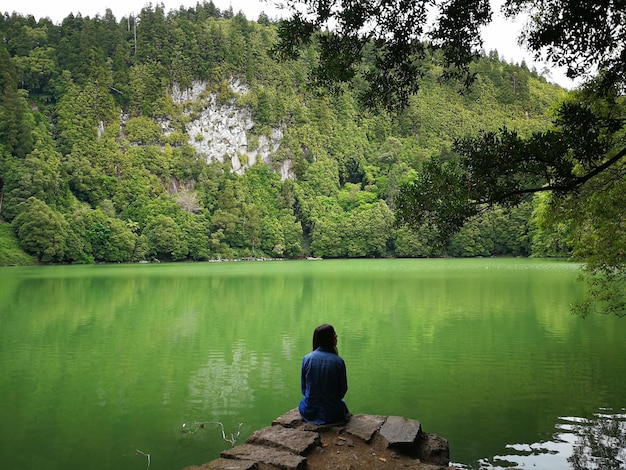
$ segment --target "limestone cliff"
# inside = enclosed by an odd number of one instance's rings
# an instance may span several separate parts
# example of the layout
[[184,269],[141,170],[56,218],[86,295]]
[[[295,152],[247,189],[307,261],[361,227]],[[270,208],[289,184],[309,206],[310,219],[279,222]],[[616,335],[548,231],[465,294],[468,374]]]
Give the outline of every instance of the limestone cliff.
[[[233,171],[242,174],[248,168],[260,161],[267,164],[271,163],[271,157],[280,147],[283,137],[283,128],[272,128],[270,136],[259,134],[254,145],[250,145],[249,135],[256,128],[250,109],[238,107],[232,99],[225,102],[219,102],[217,93],[207,93],[207,82],[193,82],[191,87],[182,90],[176,85],[171,88],[171,95],[174,102],[185,106],[185,112],[191,119],[186,126],[186,131],[189,137],[188,143],[196,149],[198,153],[204,155],[208,163],[215,161],[225,162],[229,160]],[[244,95],[248,90],[247,86],[234,79],[228,81],[229,91],[236,95]],[[281,164],[280,172],[283,179],[293,177],[290,160]],[[168,121],[162,122],[164,133],[172,132]],[[194,112],[190,111],[192,104]]]

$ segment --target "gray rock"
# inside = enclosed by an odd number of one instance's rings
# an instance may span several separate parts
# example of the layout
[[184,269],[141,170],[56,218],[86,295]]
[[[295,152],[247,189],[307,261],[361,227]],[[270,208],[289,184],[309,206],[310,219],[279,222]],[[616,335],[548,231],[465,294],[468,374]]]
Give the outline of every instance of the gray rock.
[[388,443],[388,447],[396,447],[407,448],[413,446],[418,436],[421,432],[421,423],[418,421],[396,416],[389,416],[380,429],[379,433]]
[[300,470],[304,468],[306,464],[306,458],[287,451],[274,448],[249,444],[244,444],[222,452],[221,457],[228,459],[243,460],[272,465],[284,470]]
[[288,428],[295,428],[305,423],[297,408],[291,410],[279,417],[275,419],[272,423],[273,426],[279,425]]
[[428,433],[422,433],[417,443],[417,450],[416,455],[420,460],[438,465],[446,466],[449,465],[450,458],[449,445],[448,440],[436,434]]
[[351,417],[345,428],[346,432],[354,436],[358,437],[366,442],[370,442],[375,433],[381,428],[386,419],[384,416],[359,414]]
[[304,455],[308,451],[314,447],[320,445],[321,441],[319,434],[312,432],[305,431],[289,428],[284,428],[280,426],[270,426],[254,432],[245,443],[273,447],[286,450],[300,455]]

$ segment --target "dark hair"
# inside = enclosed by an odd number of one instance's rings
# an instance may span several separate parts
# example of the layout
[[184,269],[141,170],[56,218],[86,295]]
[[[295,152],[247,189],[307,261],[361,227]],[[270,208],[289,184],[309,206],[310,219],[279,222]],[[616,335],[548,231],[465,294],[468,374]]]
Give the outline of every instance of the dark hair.
[[337,353],[335,342],[335,331],[332,325],[328,324],[322,324],[315,329],[313,335],[312,345],[314,350],[320,347],[331,352]]

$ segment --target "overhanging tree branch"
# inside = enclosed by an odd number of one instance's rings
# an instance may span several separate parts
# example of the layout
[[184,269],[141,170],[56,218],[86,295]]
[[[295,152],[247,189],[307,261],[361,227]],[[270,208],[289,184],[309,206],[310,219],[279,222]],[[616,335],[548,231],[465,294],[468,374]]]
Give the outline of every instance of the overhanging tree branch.
[[476,201],[482,204],[497,203],[514,197],[528,194],[532,194],[540,192],[551,191],[562,192],[564,193],[573,191],[579,188],[592,179],[610,168],[626,156],[626,146],[614,156],[584,175],[579,177],[573,177],[568,184],[552,184],[536,187],[520,189],[507,193],[495,200],[490,200],[486,199],[481,201]]

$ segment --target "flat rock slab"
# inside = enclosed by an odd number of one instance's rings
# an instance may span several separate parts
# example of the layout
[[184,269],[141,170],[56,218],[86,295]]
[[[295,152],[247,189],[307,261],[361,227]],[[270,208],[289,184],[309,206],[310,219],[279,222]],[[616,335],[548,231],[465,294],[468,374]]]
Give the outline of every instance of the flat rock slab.
[[304,455],[308,451],[314,447],[320,445],[321,441],[320,437],[318,433],[277,426],[270,426],[254,432],[245,443],[280,448],[300,455]]
[[351,417],[345,428],[346,432],[354,436],[358,437],[366,442],[370,442],[375,433],[377,432],[386,421],[386,417],[382,416],[359,414]]
[[279,417],[275,419],[272,423],[273,426],[279,425],[288,428],[296,428],[304,423],[303,419],[299,412],[298,408],[296,408],[291,410]]
[[413,445],[421,431],[421,423],[418,421],[396,416],[389,416],[379,431],[380,435],[385,438],[388,443],[388,447],[405,447]]
[[220,458],[203,465],[199,467],[189,467],[184,470],[253,470],[258,470],[258,465],[256,462],[244,460],[237,460]]
[[272,465],[284,470],[300,470],[304,468],[306,464],[306,458],[296,454],[278,449],[250,444],[244,444],[222,452],[220,456],[227,459],[244,460]]

